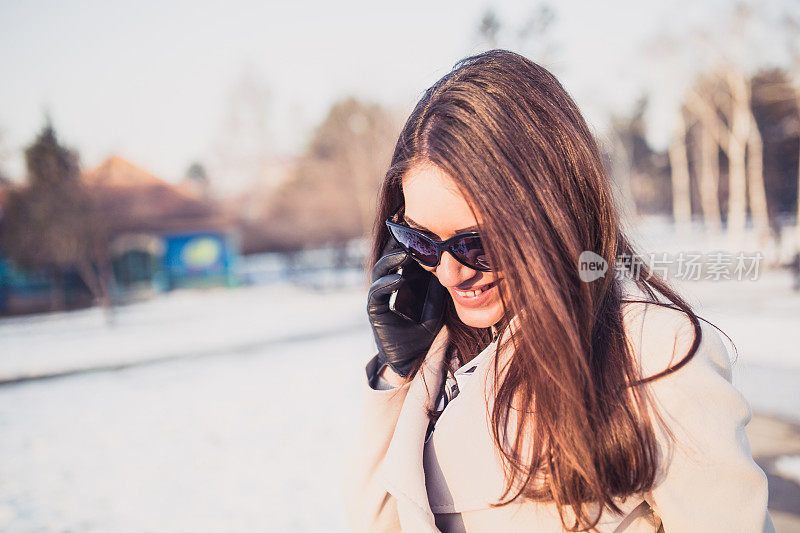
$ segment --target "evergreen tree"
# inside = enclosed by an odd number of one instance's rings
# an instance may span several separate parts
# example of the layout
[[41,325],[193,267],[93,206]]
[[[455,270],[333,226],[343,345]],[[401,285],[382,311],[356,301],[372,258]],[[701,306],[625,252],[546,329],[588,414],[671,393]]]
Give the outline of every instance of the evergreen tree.
[[75,269],[96,299],[105,305],[110,304],[108,286],[110,272],[104,228],[90,194],[81,181],[79,162],[77,153],[61,145],[49,119],[35,140],[26,150],[27,184],[9,192],[0,232],[0,244],[5,255],[19,267],[34,271],[47,271],[53,282],[52,307],[56,309],[64,307],[63,274],[70,269]]

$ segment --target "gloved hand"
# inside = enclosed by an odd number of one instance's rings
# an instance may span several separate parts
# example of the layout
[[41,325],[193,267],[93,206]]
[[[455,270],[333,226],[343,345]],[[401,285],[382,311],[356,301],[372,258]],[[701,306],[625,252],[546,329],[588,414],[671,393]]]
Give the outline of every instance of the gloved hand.
[[378,360],[383,364],[388,364],[399,376],[408,377],[416,361],[426,354],[442,325],[446,292],[439,282],[435,275],[431,274],[427,295],[420,294],[425,300],[420,323],[413,322],[391,311],[389,307],[390,294],[399,288],[404,281],[401,275],[396,274],[397,269],[414,262],[413,258],[400,248],[391,236],[383,255],[376,263],[372,271],[372,284],[368,293],[367,311],[378,350]]

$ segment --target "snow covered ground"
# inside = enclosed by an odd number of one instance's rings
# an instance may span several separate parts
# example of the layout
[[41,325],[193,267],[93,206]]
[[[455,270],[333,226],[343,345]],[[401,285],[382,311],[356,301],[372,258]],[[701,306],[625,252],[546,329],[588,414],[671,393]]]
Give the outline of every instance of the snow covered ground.
[[[345,531],[340,489],[342,458],[359,410],[358,386],[365,361],[374,351],[364,316],[364,287],[316,292],[287,284],[225,290],[185,291],[119,309],[111,327],[100,310],[0,320],[0,379],[13,381],[25,376],[66,374],[61,377],[0,385],[0,531]],[[701,313],[731,336],[740,351],[734,367],[735,381],[756,411],[778,414],[800,421],[800,403],[796,393],[800,379],[800,294],[791,292],[786,272],[769,272],[756,281],[683,282],[682,288]],[[70,374],[72,370],[101,367],[111,370]],[[783,466],[794,472],[796,460]]]
[[95,308],[67,313],[57,313],[0,320],[0,382],[32,376],[63,373],[86,368],[110,367],[148,361],[254,350],[267,344],[292,338],[307,338],[364,326],[362,289],[354,289],[323,293],[283,283],[264,286],[231,289],[219,288],[191,291],[176,291],[152,300],[117,308],[111,323],[101,309]]
[[800,396],[796,393],[800,387],[800,292],[792,292],[788,273],[772,271],[761,275],[757,281],[723,281],[687,282],[676,284],[694,305],[697,313],[717,326],[732,339],[738,354],[724,337],[732,360],[734,383],[743,393],[755,411],[800,421]]
[[[78,366],[123,362],[139,352],[144,361],[167,354],[180,356],[174,360],[116,370],[4,385],[0,390],[0,531],[344,531],[340,484],[342,460],[358,406],[358,386],[363,363],[372,350],[370,333],[363,319],[363,291],[353,290],[321,295],[285,286],[179,294],[120,310],[114,328],[104,326],[102,314],[93,311],[7,321],[0,325],[0,353],[14,362],[2,367],[7,375],[17,375],[29,360],[31,372],[64,371],[70,359]],[[298,333],[306,328],[312,334],[305,340]]]

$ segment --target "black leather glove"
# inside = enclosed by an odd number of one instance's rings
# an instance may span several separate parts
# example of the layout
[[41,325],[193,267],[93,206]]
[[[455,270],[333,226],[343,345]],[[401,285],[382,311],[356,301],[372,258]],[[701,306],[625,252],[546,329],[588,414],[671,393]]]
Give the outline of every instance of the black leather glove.
[[415,260],[401,249],[391,237],[383,256],[377,262],[372,271],[372,283],[368,294],[367,311],[378,350],[378,360],[383,364],[388,364],[399,376],[408,377],[416,361],[426,354],[442,325],[446,292],[435,276],[431,273],[427,294],[419,296],[425,299],[420,323],[413,322],[389,310],[389,301],[391,293],[399,288],[405,280],[396,273],[397,269],[411,263]]

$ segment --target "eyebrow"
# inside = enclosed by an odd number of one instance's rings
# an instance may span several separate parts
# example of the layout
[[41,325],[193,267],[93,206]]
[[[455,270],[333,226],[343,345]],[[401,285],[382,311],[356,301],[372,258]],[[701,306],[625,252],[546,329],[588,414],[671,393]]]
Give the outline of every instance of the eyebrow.
[[[405,214],[403,217],[407,224],[412,227],[416,229],[422,230],[431,234],[437,237],[440,237],[436,233],[416,222]],[[469,227],[455,230],[454,235],[457,234],[469,232],[478,231],[478,225],[474,225]]]

